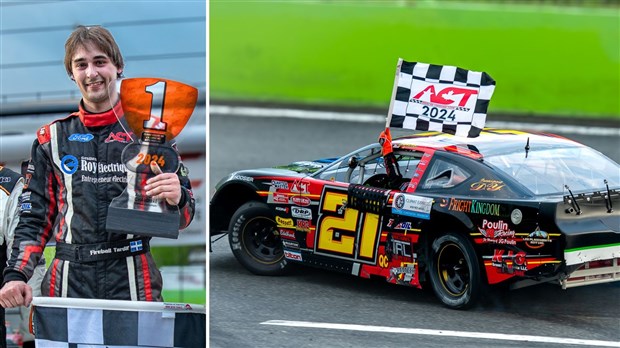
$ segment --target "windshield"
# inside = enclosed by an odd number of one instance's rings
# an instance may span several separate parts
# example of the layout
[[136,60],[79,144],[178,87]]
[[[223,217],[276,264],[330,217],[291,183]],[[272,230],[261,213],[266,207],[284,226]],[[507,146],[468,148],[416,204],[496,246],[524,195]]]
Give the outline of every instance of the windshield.
[[575,146],[573,147],[555,147],[528,151],[527,157],[525,151],[520,151],[489,156],[485,158],[485,162],[489,163],[524,185],[536,195],[557,194],[566,193],[565,184],[575,193],[580,192],[605,190],[605,180],[607,180],[610,189],[620,187],[620,166],[600,153],[588,147]]

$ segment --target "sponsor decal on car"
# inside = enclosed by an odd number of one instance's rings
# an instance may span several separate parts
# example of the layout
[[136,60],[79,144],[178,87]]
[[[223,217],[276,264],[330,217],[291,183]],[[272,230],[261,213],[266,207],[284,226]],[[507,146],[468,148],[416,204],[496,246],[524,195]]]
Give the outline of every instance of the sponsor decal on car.
[[300,180],[296,180],[290,190],[291,192],[303,194],[309,194],[309,189],[310,183],[304,182]]
[[508,252],[504,249],[495,249],[494,254],[492,258],[492,263],[493,267],[498,268],[501,273],[523,276],[526,271],[528,270],[527,266],[526,253],[523,251],[519,251],[515,253],[513,250],[508,250]]
[[284,248],[295,249],[299,250],[299,243],[295,241],[286,240],[282,240],[282,243]]
[[307,219],[309,220],[312,219],[312,213],[311,209],[302,207],[292,206],[291,209],[291,213],[292,217],[296,218]]
[[272,196],[273,203],[277,203],[288,204],[288,196],[285,194],[277,193],[273,193]]
[[433,198],[424,197],[403,193],[396,193],[394,196],[392,211],[393,214],[403,215],[425,219],[430,219],[430,213],[433,201]]
[[299,219],[296,222],[296,230],[304,232],[310,232],[311,226],[311,221],[307,220]]
[[286,213],[290,212],[288,207],[283,207],[277,206],[276,205],[275,210],[280,211]]
[[272,180],[270,184],[273,188],[285,190],[289,190],[289,186],[288,182],[277,180]]
[[278,226],[278,227],[293,228],[294,226],[293,220],[290,218],[284,218],[277,216],[276,217],[276,222]]
[[284,250],[284,255],[286,259],[288,259],[296,261],[303,261],[302,256],[300,252],[296,252],[287,250]]
[[286,229],[279,229],[279,233],[281,238],[287,239],[296,240],[295,233],[294,231]]
[[490,192],[498,191],[502,190],[505,186],[504,182],[499,180],[485,179],[484,178],[479,181],[471,184],[470,186],[470,190],[473,191],[492,191]]
[[255,180],[251,177],[250,177],[242,175],[235,175],[231,178],[234,180],[237,180],[249,182],[253,182]]
[[511,245],[516,245],[515,235],[515,231],[510,229],[508,224],[502,220],[496,221],[490,221],[484,218],[482,222],[482,227],[478,227],[479,232],[484,236],[483,242],[487,243],[491,243]]
[[416,270],[414,264],[407,263],[403,263],[403,266],[397,267],[393,267],[389,269],[390,274],[386,281],[390,282],[394,281],[398,284],[408,284],[415,279],[415,274]]
[[529,234],[528,237],[524,237],[522,241],[525,241],[527,246],[532,249],[537,249],[543,247],[545,243],[550,242],[550,235],[546,232],[541,230],[537,226],[536,230]]
[[413,228],[412,222],[408,221],[402,222],[400,222],[394,226],[395,219],[391,218],[388,220],[388,224],[387,222],[386,227],[392,228],[398,230],[412,230]]
[[463,212],[467,212],[476,214],[497,216],[501,216],[501,205],[496,203],[479,202],[478,200],[465,200],[450,198],[448,209],[452,211]]
[[306,197],[295,196],[291,198],[291,201],[295,204],[301,206],[309,206],[311,203],[311,199],[307,197]]

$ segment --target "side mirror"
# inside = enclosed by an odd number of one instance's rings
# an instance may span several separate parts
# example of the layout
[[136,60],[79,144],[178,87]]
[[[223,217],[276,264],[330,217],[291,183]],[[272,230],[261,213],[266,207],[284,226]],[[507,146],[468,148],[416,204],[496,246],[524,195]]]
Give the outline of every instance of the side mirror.
[[349,158],[348,163],[348,167],[352,169],[356,168],[358,165],[358,158],[354,156],[353,156]]

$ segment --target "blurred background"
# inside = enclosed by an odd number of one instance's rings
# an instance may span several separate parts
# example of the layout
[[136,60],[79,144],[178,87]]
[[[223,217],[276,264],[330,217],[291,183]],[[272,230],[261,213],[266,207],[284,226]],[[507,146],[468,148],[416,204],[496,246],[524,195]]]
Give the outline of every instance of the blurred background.
[[212,103],[246,101],[332,105],[372,109],[387,113],[398,57],[408,61],[457,66],[471,70],[488,72],[498,83],[489,108],[489,119],[508,115],[565,117],[620,120],[620,2],[616,0],[483,0],[453,1],[447,0],[323,1],[273,1],[235,2],[210,0],[210,96]]
[[[191,85],[199,89],[199,101],[188,124],[176,139],[184,162],[188,168],[197,205],[196,216],[191,225],[181,233],[178,240],[156,238],[151,242],[153,253],[164,277],[164,297],[166,301],[204,304],[206,296],[205,254],[206,244],[205,232],[206,208],[206,100],[207,38],[206,1],[164,1],[2,1],[0,6],[0,163],[19,172],[20,161],[27,159],[38,127],[76,111],[81,96],[77,87],[67,76],[63,63],[65,40],[77,25],[101,25],[110,30],[119,45],[125,61],[124,76],[129,77],[154,77],[167,78]],[[52,258],[54,248],[47,248],[48,261]]]

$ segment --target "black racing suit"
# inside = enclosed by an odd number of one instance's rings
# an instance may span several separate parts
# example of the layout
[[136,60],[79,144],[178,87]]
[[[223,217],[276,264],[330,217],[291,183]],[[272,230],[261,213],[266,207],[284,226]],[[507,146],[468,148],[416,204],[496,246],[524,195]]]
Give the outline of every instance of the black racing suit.
[[[20,222],[17,227],[11,257],[4,274],[4,282],[15,280],[27,281],[31,277],[46,244],[54,237],[56,245],[56,254],[43,280],[41,288],[42,296],[147,301],[162,301],[162,279],[149,250],[150,237],[141,237],[139,230],[134,234],[109,234],[105,229],[108,207],[112,199],[120,195],[127,185],[127,169],[121,161],[121,154],[126,145],[132,141],[133,134],[121,125],[116,115],[120,115],[126,125],[120,101],[114,108],[104,113],[94,114],[85,111],[80,102],[79,112],[40,128],[33,146],[27,176],[27,185],[24,191]],[[180,215],[180,229],[185,228],[193,219],[195,204],[186,168],[181,164],[177,173],[181,184],[182,196],[178,207]],[[104,252],[111,250],[131,250],[130,255]],[[73,252],[87,255],[83,258],[73,256]],[[89,254],[96,254],[96,260],[87,258]]]

